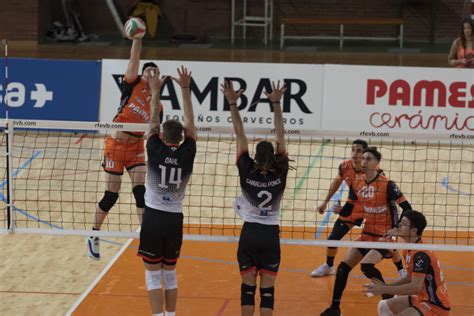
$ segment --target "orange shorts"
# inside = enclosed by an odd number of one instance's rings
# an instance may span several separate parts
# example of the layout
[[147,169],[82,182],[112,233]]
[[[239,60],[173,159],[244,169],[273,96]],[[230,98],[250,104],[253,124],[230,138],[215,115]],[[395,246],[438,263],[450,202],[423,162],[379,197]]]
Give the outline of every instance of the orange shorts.
[[423,316],[448,316],[449,314],[449,310],[446,310],[436,305],[432,304],[429,302],[420,300],[418,296],[416,295],[411,295],[410,297],[409,295],[409,300],[410,306],[414,308]]
[[339,219],[344,222],[359,226],[359,228],[362,224],[364,219],[364,214],[362,205],[360,203],[356,203],[358,204],[355,204],[353,209],[351,215],[347,216],[339,216]]
[[137,141],[131,142],[118,141],[109,136],[108,135],[105,141],[104,155],[104,159],[102,163],[102,167],[106,172],[117,175],[122,175],[124,167],[128,170],[138,166],[145,166],[145,160],[144,139],[138,139]]

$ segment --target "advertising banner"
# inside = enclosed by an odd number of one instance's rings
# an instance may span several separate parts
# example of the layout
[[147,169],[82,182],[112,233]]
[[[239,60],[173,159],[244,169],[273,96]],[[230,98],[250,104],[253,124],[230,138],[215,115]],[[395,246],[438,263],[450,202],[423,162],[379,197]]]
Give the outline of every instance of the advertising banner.
[[338,65],[325,65],[324,74],[324,81],[322,129],[337,134],[344,131],[346,135],[392,138],[402,137],[410,139],[418,138],[446,140],[474,139],[474,72],[466,69],[397,67],[356,66]]
[[98,121],[100,82],[100,73],[101,65],[100,61],[83,61],[36,59],[10,58],[8,62],[8,80],[5,80],[5,68],[0,66],[0,117],[4,118],[8,107],[8,117],[16,119],[39,120],[93,121]]
[[[244,93],[238,104],[241,116],[247,133],[267,133],[274,129],[272,106],[263,91],[271,91],[271,82],[279,80],[286,83],[288,89],[282,99],[282,106],[286,129],[288,134],[297,135],[304,135],[313,133],[321,129],[321,122],[323,65],[289,64],[241,63],[207,62],[173,61],[156,61],[160,68],[161,75],[168,75],[178,77],[177,68],[183,65],[192,71],[193,81],[190,86],[193,105],[197,126],[200,132],[215,133],[226,133],[231,134],[233,130],[230,112],[220,87],[226,80],[232,80],[235,89],[245,89]],[[102,69],[102,82],[100,108],[100,121],[110,122],[117,112],[120,102],[120,84],[128,62],[127,60],[103,60]],[[169,79],[164,86],[161,97],[161,101],[164,106],[164,119],[183,119],[181,88],[173,81]]]

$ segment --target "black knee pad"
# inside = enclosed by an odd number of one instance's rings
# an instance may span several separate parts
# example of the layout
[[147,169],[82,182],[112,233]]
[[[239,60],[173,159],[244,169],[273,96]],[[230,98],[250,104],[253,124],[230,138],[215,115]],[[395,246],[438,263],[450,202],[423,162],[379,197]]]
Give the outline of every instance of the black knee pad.
[[255,296],[256,286],[252,286],[242,283],[241,288],[241,306],[248,305],[254,306],[255,304]]
[[138,185],[134,187],[133,187],[132,191],[136,201],[136,207],[139,208],[144,208],[145,206],[145,200],[144,196],[145,192],[145,186],[143,185]]
[[274,309],[274,287],[271,287],[267,288],[260,288],[260,295],[261,299],[260,308],[265,308]]
[[101,210],[102,210],[105,212],[109,212],[109,210],[113,207],[117,200],[119,196],[119,194],[115,192],[107,191],[105,191],[105,193],[102,199],[98,204]]
[[381,278],[381,274],[379,270],[375,268],[375,265],[370,263],[362,263],[361,266],[361,270],[366,277],[370,279],[376,278],[381,280],[382,281],[384,280],[382,279]]
[[334,224],[334,225],[330,235],[328,238],[328,240],[341,240],[350,230],[349,226],[341,220],[339,219],[338,218]]
[[344,262],[341,262],[338,266],[337,271],[337,275],[344,275],[348,276],[352,269],[352,268]]

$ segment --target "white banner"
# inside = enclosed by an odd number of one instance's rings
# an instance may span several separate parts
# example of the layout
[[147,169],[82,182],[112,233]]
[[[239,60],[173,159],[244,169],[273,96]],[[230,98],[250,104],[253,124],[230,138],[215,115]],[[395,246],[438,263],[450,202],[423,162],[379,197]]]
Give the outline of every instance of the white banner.
[[[240,113],[248,134],[269,134],[273,129],[273,115],[270,104],[263,92],[271,90],[271,80],[281,80],[287,83],[288,89],[282,100],[286,132],[293,137],[317,136],[340,137],[380,137],[390,139],[433,139],[447,141],[474,141],[474,72],[466,69],[397,67],[289,64],[237,63],[175,61],[158,61],[161,73],[165,75],[177,76],[177,68],[183,64],[193,72],[191,91],[197,126],[200,133],[222,133],[230,135],[233,131],[229,110],[219,86],[226,80],[232,80],[236,89],[246,89],[239,103]],[[110,122],[116,113],[120,100],[119,84],[127,65],[127,60],[103,60],[100,111],[100,122]],[[165,119],[183,119],[181,90],[171,79],[166,83],[161,97],[164,108]]]
[[[322,89],[323,65],[289,64],[237,63],[176,61],[155,61],[159,66],[162,75],[169,75],[177,77],[177,68],[183,65],[192,71],[193,79],[191,86],[191,92],[197,127],[201,133],[232,133],[233,129],[230,114],[220,87],[224,80],[233,80],[235,89],[246,89],[238,104],[247,134],[268,133],[274,128],[272,106],[263,91],[271,91],[271,80],[281,80],[285,82],[288,88],[282,100],[283,115],[285,122],[285,128],[288,134],[298,137],[313,134],[321,129]],[[120,94],[119,83],[127,65],[128,60],[102,60],[102,79],[100,109],[100,122],[110,122],[116,113],[120,102]],[[164,108],[164,120],[174,118],[182,121],[183,116],[181,91],[174,81],[169,80],[164,87],[161,98]]]
[[462,69],[424,68],[402,67],[352,66],[342,65],[326,65],[324,69],[324,81],[322,129],[337,134],[342,131],[346,131],[346,135],[396,138],[403,137],[407,139],[472,140],[474,143],[474,71]]

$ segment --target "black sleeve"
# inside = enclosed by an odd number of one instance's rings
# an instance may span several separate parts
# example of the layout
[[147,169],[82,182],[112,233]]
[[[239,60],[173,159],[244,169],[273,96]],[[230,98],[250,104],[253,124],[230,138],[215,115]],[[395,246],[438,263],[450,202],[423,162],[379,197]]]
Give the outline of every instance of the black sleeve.
[[407,201],[403,201],[403,202],[399,204],[402,209],[402,214],[401,212],[400,221],[403,216],[404,216],[407,211],[411,211],[412,209],[412,208],[411,204]]
[[181,144],[180,148],[182,148],[186,154],[190,157],[194,158],[195,157],[197,148],[196,147],[196,142],[194,139],[190,138],[186,138],[184,142]]
[[431,260],[429,256],[426,253],[422,252],[416,252],[412,259],[413,261],[413,272],[416,273],[428,274],[431,264]]
[[399,199],[399,198],[403,196],[403,194],[399,188],[393,181],[389,181],[387,185],[387,195],[388,201],[395,201]]
[[356,194],[352,186],[352,184],[350,184],[349,187],[349,191],[348,198],[353,201],[357,201],[358,199]]
[[247,172],[252,166],[254,162],[252,158],[251,159],[248,152],[243,152],[238,158],[236,164],[239,170],[239,174],[241,174],[243,172]]
[[348,202],[346,202],[343,207],[339,214],[339,215],[344,216],[348,216],[352,214],[352,211],[354,207],[354,205]]
[[122,82],[121,90],[124,95],[126,94],[129,95],[132,93],[134,87],[140,82],[141,78],[139,75],[134,81],[130,82],[128,82],[125,80],[125,76],[124,75]]
[[[404,196],[400,189],[393,181],[389,181],[387,185],[387,203],[388,203],[391,214],[392,222],[392,227],[398,227],[398,223],[399,221],[397,209],[396,204],[395,202],[399,202],[397,201]],[[410,209],[412,208],[411,207],[409,203],[405,201],[404,201],[400,203],[400,207],[401,205],[404,213],[406,210],[406,206]],[[402,214],[403,217],[403,212]]]
[[148,159],[149,161],[153,161],[155,157],[159,157],[158,156],[164,147],[165,146],[158,134],[153,134],[148,138],[146,148],[147,146],[147,151]]

